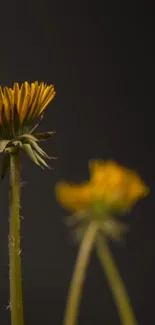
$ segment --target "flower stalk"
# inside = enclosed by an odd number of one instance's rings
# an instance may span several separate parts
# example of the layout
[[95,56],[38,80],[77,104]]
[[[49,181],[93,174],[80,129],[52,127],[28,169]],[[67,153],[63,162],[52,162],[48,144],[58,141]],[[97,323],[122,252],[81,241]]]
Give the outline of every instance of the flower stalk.
[[98,228],[97,223],[93,221],[94,222],[91,222],[86,231],[82,242],[76,262],[71,282],[69,292],[64,321],[64,325],[75,325],[77,324],[78,312],[79,305],[82,293],[83,286],[86,274],[86,271],[88,264],[90,256],[96,237]]
[[24,325],[22,294],[21,260],[20,255],[21,251],[20,246],[20,178],[20,159],[19,154],[22,149],[34,163],[43,169],[46,167],[50,169],[50,166],[46,163],[45,159],[56,159],[56,157],[48,156],[38,144],[39,141],[44,141],[56,133],[54,132],[33,133],[42,121],[44,112],[48,104],[52,101],[56,94],[54,85],[48,85],[43,82],[40,83],[36,81],[30,84],[26,81],[21,84],[20,86],[18,82],[14,83],[12,88],[0,86],[0,152],[3,156],[2,165],[0,176],[0,180],[1,182],[4,178],[8,169],[10,169],[10,208],[9,231],[8,241],[9,251],[10,304],[9,305],[11,312],[11,325]]
[[100,236],[99,235],[96,244],[97,255],[98,255],[100,262],[106,275],[113,294],[115,302],[120,318],[122,325],[137,325],[137,321],[136,320],[131,306],[130,301],[123,282],[113,259],[113,257],[110,251],[105,238]]
[[9,267],[10,289],[10,300],[11,322],[12,325],[24,325],[23,307],[22,294],[22,287],[21,264],[21,260],[20,255],[21,251],[20,244],[20,164],[19,149],[14,153],[10,154],[10,209],[9,232]]
[[107,236],[112,239],[119,240],[126,231],[128,227],[117,220],[114,216],[123,215],[131,209],[139,199],[148,195],[149,190],[139,175],[134,171],[124,167],[113,161],[93,160],[89,160],[90,175],[90,179],[80,184],[71,184],[61,181],[56,186],[56,196],[59,203],[65,208],[73,212],[71,223],[75,227],[76,235],[81,240],[81,232],[86,229],[89,231],[89,227],[93,226],[93,222],[97,222],[97,228],[100,233],[98,238],[95,233],[94,237],[88,240],[86,236],[87,232],[85,234],[76,263],[71,285],[64,325],[76,325],[78,306],[81,295],[82,286],[88,261],[88,257],[93,244],[95,245],[99,259],[105,272],[114,296],[116,305],[123,325],[137,325],[127,293],[105,239],[103,239]]

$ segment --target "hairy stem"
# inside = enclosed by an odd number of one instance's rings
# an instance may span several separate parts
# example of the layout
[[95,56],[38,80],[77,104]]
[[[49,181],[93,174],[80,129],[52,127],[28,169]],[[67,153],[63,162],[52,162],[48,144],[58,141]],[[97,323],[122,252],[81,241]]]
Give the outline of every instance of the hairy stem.
[[75,267],[72,278],[69,292],[64,321],[64,325],[76,325],[77,323],[79,305],[82,293],[82,290],[85,278],[87,265],[88,265],[89,259],[96,236],[98,228],[95,222],[92,222],[88,227],[81,244],[76,262]]
[[12,325],[24,325],[23,309],[22,294],[22,290],[21,267],[21,263],[20,252],[21,254],[20,245],[20,163],[19,152],[13,153],[10,156],[10,209],[9,232],[9,265],[10,287],[10,300],[11,322]]
[[98,237],[97,244],[96,243],[97,252],[99,259],[107,277],[110,286],[114,297],[115,302],[120,318],[122,324],[125,325],[137,325],[137,322],[134,315],[129,299],[128,295],[126,291],[125,287],[118,270],[113,259],[113,257],[110,251],[105,238],[101,237]]

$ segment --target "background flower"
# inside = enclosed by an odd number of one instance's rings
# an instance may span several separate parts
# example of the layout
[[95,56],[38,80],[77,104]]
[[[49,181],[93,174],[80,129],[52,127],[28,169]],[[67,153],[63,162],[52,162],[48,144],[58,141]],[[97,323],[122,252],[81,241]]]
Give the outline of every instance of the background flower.
[[90,172],[90,180],[86,182],[79,185],[63,183],[63,182],[58,183],[56,187],[56,196],[58,200],[64,207],[74,211],[86,210],[93,207],[93,206],[100,205],[109,210],[114,210],[119,213],[124,212],[129,209],[135,204],[138,199],[145,197],[148,193],[148,189],[147,187],[137,173],[120,165],[113,161],[92,160],[89,162]]

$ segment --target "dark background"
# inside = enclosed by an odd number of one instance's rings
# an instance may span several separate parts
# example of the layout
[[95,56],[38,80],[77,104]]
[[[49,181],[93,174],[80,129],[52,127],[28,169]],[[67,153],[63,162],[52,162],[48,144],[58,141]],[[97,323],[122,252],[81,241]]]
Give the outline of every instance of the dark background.
[[[154,239],[155,233],[154,176],[155,157],[153,92],[154,82],[153,36],[152,29],[153,17],[151,3],[126,2],[126,7],[117,1],[90,2],[86,0],[79,2],[51,1],[37,2],[6,2],[1,9],[0,30],[0,84],[12,86],[13,82],[26,80],[30,82],[37,80],[55,84],[57,92],[56,98],[49,106],[39,130],[56,130],[58,134],[43,146],[49,154],[58,156],[58,161],[53,164],[55,171],[41,170],[23,156],[22,179],[26,182],[22,190],[22,238],[23,283],[25,308],[25,325],[39,324],[54,325],[62,324],[63,315],[68,287],[77,252],[77,248],[62,221],[67,212],[60,208],[54,197],[54,186],[59,179],[77,182],[88,179],[88,159],[93,158],[113,159],[126,166],[137,170],[151,189],[150,196],[137,204],[127,219],[132,231],[127,235],[124,245],[110,244],[129,292],[139,325],[151,325],[155,323],[154,303],[155,299],[155,252]],[[95,256],[93,256],[89,269],[81,307],[79,324],[94,324],[120,325],[119,320],[108,285]],[[8,232],[8,176],[0,185],[0,323],[6,325],[10,324],[9,313],[5,308],[9,301],[7,236]]]

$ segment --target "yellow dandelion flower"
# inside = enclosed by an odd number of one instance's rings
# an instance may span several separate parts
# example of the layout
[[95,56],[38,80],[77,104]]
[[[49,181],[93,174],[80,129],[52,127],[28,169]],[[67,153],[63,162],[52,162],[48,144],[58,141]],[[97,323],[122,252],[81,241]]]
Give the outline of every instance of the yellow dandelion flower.
[[118,164],[116,162],[110,161],[105,162],[101,160],[95,161],[90,161],[89,165],[90,169],[90,180],[86,183],[78,185],[69,184],[63,183],[59,183],[56,187],[56,196],[58,200],[64,207],[74,211],[86,210],[90,208],[95,204],[101,202],[107,209],[114,210],[117,212],[124,212],[129,209],[135,204],[138,199],[145,197],[148,193],[148,189],[141,179],[137,173]]
[[136,202],[138,200],[148,195],[149,190],[140,177],[136,172],[125,167],[120,165],[113,161],[108,161],[104,162],[102,159],[98,161],[90,161],[89,165],[91,174],[91,179],[90,181],[92,185],[92,189],[94,196],[97,200],[103,200],[104,204],[116,210],[125,211],[131,208]]
[[55,94],[54,85],[47,85],[42,81],[39,85],[38,81],[34,81],[36,82],[30,84],[27,82],[22,83],[20,87],[18,83],[14,83],[13,88],[3,87],[3,89],[0,85],[0,137],[4,139],[10,139],[15,138],[16,135],[20,135],[26,132],[36,118],[40,116],[43,112],[50,101],[54,98]]
[[[53,85],[48,85],[43,82],[39,84],[37,80],[36,82],[30,84],[27,82],[22,83],[21,86],[16,82],[13,86],[13,88],[3,87],[3,89],[0,85],[0,153],[4,153],[4,158],[3,160],[1,174],[0,178],[3,179],[9,166],[10,160],[10,155],[22,149],[28,156],[33,162],[42,168],[46,167],[50,168],[44,159],[55,159],[55,157],[49,157],[42,149],[38,144],[38,142],[44,139],[45,140],[56,133],[54,132],[33,133],[41,121],[45,109],[49,103],[55,96],[55,90]],[[39,117],[40,117],[37,123],[34,121]]]

